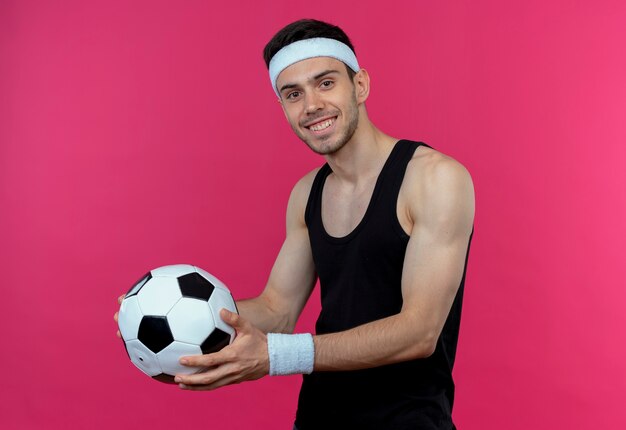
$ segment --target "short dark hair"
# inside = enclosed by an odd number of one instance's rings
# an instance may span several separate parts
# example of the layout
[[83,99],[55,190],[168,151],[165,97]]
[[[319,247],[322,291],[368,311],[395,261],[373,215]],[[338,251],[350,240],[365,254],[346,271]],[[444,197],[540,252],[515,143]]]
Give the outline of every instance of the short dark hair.
[[[302,19],[287,25],[275,34],[265,47],[263,51],[263,57],[268,70],[270,61],[277,52],[284,47],[296,41],[320,37],[334,39],[345,44],[356,54],[356,52],[349,38],[343,30],[337,26],[322,21],[311,19]],[[347,71],[351,79],[354,76],[355,72],[346,65]]]

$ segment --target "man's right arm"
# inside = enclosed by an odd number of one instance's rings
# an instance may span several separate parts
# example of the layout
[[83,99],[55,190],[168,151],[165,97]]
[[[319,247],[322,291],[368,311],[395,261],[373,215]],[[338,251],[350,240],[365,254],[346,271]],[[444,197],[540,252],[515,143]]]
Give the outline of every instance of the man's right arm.
[[286,237],[272,269],[266,287],[258,297],[237,301],[237,306],[240,314],[264,333],[273,332],[291,333],[294,329],[296,322],[314,287],[317,278],[314,265],[307,228],[305,222],[304,215],[311,186],[316,173],[317,169],[304,176],[294,187],[288,201],[286,220]]

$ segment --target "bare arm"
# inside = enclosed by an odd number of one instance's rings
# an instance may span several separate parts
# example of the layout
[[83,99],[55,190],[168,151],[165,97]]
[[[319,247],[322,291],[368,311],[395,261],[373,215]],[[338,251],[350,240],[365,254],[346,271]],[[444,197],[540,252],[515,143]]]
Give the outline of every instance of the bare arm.
[[292,332],[298,318],[315,285],[316,277],[304,215],[309,192],[316,171],[313,171],[299,181],[293,189],[288,203],[286,225],[286,238],[278,255],[264,290],[258,297],[237,302],[239,315],[223,310],[219,316],[236,330],[236,337],[232,344],[215,353],[181,358],[181,364],[208,368],[205,372],[189,375],[177,375],[176,382],[181,383],[181,388],[191,390],[211,390],[222,386],[261,378],[269,373],[269,361],[266,332]]
[[298,182],[293,189],[288,203],[286,221],[286,238],[277,257],[264,291],[257,297],[237,302],[239,313],[264,333],[273,332],[291,333],[300,314],[314,287],[316,280],[316,276],[304,214],[312,180],[316,171],[313,171]]
[[407,187],[409,202],[408,208],[413,227],[405,256],[402,278],[403,306],[399,314],[366,324],[347,331],[314,337],[315,351],[315,371],[363,369],[428,356],[432,354],[451,307],[462,277],[469,237],[472,230],[474,214],[474,193],[471,178],[465,168],[453,160],[447,159],[429,165],[413,184]]
[[[413,175],[406,192],[408,199],[407,210],[413,226],[405,257],[402,279],[403,306],[399,314],[363,325],[344,332],[315,336],[315,371],[363,369],[428,356],[433,352],[457,291],[462,275],[469,238],[472,229],[474,212],[474,196],[471,178],[465,168],[452,160],[443,159],[427,166],[417,178]],[[304,209],[309,187],[294,188],[288,210],[288,233],[265,290],[258,298],[242,302],[242,317],[222,311],[222,318],[237,330],[237,337],[233,344],[214,354],[184,358],[185,364],[210,368],[207,372],[194,375],[178,375],[177,379],[185,389],[210,390],[225,385],[259,378],[269,373],[266,332],[280,330],[290,332],[314,285],[315,274],[308,237],[304,223]]]

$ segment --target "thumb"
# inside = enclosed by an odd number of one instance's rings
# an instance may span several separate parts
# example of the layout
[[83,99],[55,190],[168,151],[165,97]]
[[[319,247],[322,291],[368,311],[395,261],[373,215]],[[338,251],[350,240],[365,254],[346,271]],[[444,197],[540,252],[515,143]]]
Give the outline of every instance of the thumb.
[[245,321],[238,313],[232,312],[225,308],[222,308],[220,312],[220,316],[225,323],[236,329],[242,328],[245,322]]

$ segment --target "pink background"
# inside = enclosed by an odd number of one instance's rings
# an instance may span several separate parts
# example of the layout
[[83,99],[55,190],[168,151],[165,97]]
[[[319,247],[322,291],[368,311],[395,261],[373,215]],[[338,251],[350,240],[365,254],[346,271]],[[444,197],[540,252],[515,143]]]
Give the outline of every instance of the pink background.
[[[475,179],[477,209],[455,376],[458,388],[454,416],[459,429],[626,429],[625,305],[624,240],[626,233],[626,8],[622,1],[402,1],[390,3],[319,1],[225,2],[175,1],[4,1],[0,3],[0,265],[2,346],[0,356],[0,429],[120,428],[176,428],[291,429],[300,377],[269,378],[208,393],[190,393],[150,380],[131,365],[115,333],[116,298],[148,269],[174,263],[194,263],[220,277],[239,299],[260,292],[283,238],[285,205],[292,185],[304,172],[323,163],[292,134],[272,93],[260,55],[265,42],[284,24],[306,16],[339,23],[353,39],[360,61],[373,78],[368,110],[375,124],[393,136],[421,140],[465,164]],[[312,330],[318,304],[311,303],[297,329]]]

